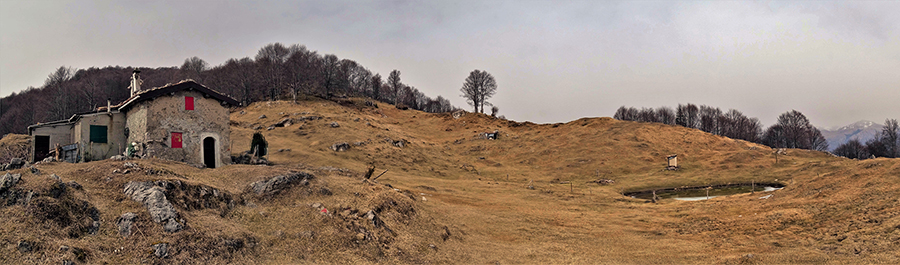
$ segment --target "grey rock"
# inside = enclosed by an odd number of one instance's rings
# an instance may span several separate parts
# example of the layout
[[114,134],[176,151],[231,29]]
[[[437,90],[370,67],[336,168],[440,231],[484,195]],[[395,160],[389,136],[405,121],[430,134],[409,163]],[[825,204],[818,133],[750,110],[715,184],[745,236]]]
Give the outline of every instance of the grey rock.
[[65,252],[69,250],[70,248],[69,246],[63,245],[61,246],[60,246],[58,250],[60,251],[58,252]]
[[174,233],[183,230],[183,225],[175,220],[176,219],[169,219],[169,220],[164,226],[164,230],[169,233]]
[[137,216],[136,214],[131,212],[127,212],[116,219],[116,224],[118,228],[120,235],[126,237],[130,236],[132,231],[131,230],[133,224],[136,220]]
[[34,244],[31,242],[22,240],[18,242],[17,247],[18,251],[23,253],[30,252],[33,250],[34,250]]
[[63,260],[62,263],[64,265],[75,265],[75,263],[73,261],[69,260]]
[[49,177],[57,181],[61,181],[61,179],[58,175],[54,174],[51,174]]
[[13,174],[7,173],[0,177],[0,193],[2,193],[7,190],[16,185],[20,179],[21,178],[21,174]]
[[32,174],[36,175],[40,175],[40,170],[34,167],[30,167],[29,169]]
[[25,166],[26,163],[24,159],[20,158],[12,158],[9,163],[6,169],[8,170],[17,169],[22,167]]
[[288,127],[292,125],[293,124],[293,120],[290,118],[284,118],[279,122],[272,125],[272,126],[277,127]]
[[301,183],[305,180],[314,178],[311,174],[303,172],[291,172],[290,174],[275,176],[269,179],[257,181],[250,184],[250,189],[258,195],[271,195],[279,193],[282,190],[294,184]]
[[337,128],[341,126],[337,123],[337,122],[333,122],[329,125],[333,128]]
[[342,143],[336,143],[331,146],[331,149],[336,152],[342,152],[347,150],[350,149],[350,145],[349,144],[345,142],[340,142]]
[[160,243],[152,245],[153,253],[156,257],[160,258],[164,258],[168,257],[168,252],[167,247],[168,249],[168,244],[166,243]]
[[83,187],[78,183],[74,181],[69,181],[71,182],[67,182],[66,185],[77,190],[81,190]]
[[94,235],[95,234],[98,232],[101,225],[101,222],[96,220],[92,222],[92,226],[88,228],[88,234]]
[[128,168],[138,168],[138,165],[134,163],[130,162],[125,162],[123,165],[123,167]]
[[170,219],[177,218],[178,214],[171,203],[165,198],[165,190],[151,182],[144,182],[130,181],[125,186],[124,193],[135,201],[140,202],[147,208],[154,222],[162,223]]
[[260,115],[258,119],[262,119],[267,118],[266,115],[261,115],[261,117]]

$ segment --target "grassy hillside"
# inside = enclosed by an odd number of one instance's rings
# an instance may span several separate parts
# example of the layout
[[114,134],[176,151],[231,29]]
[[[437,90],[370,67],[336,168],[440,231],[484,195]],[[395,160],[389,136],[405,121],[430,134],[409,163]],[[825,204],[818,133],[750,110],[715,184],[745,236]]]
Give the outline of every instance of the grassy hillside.
[[[53,195],[54,183],[47,175],[58,174],[63,182],[76,181],[83,189],[69,189],[58,198],[43,196],[41,206],[16,204],[2,207],[0,262],[59,262],[64,259],[93,263],[222,262],[275,264],[288,263],[575,263],[624,263],[659,264],[686,263],[900,263],[900,242],[900,164],[897,159],[849,160],[814,151],[790,150],[776,158],[771,148],[676,126],[618,121],[608,118],[586,118],[559,124],[518,123],[470,113],[459,116],[397,109],[389,105],[367,106],[361,98],[341,101],[261,102],[232,112],[232,153],[248,150],[252,133],[260,130],[269,141],[271,166],[232,165],[216,169],[199,169],[176,163],[150,159],[132,161],[141,168],[124,175],[124,162],[104,161],[81,164],[37,164],[38,175],[27,169],[14,170],[23,176],[16,189]],[[122,193],[127,181],[178,180],[192,187],[205,186],[234,196],[234,207],[205,208],[173,203],[185,221],[187,229],[169,235],[153,222],[145,208]],[[727,196],[696,202],[663,200],[656,204],[623,196],[622,192],[673,187],[710,185],[747,182],[778,182],[787,187],[774,192]],[[293,171],[308,172],[316,176],[306,185],[294,185],[276,195],[257,195],[248,188],[250,183]],[[118,235],[115,219],[125,212],[138,213],[137,233],[125,238]],[[55,204],[64,206],[71,222],[48,221],[41,217]],[[100,228],[92,236],[86,217],[84,201],[99,211]],[[167,241],[172,252],[165,260],[154,256],[150,245]],[[374,183],[361,181],[368,166],[375,165],[375,174],[388,171]],[[663,171],[669,154],[678,154],[680,171]],[[36,242],[41,248],[27,252],[18,250],[21,241]],[[188,193],[165,194],[176,202],[193,200]],[[482,139],[481,132],[501,131],[498,140]],[[377,211],[381,223],[369,221],[363,215],[370,210]],[[333,152],[332,144],[348,142],[350,150]],[[58,249],[63,245],[84,250],[84,255]],[[590,180],[613,179],[614,185],[598,185]],[[291,126],[267,128],[289,118]],[[318,202],[328,213],[312,206]]]

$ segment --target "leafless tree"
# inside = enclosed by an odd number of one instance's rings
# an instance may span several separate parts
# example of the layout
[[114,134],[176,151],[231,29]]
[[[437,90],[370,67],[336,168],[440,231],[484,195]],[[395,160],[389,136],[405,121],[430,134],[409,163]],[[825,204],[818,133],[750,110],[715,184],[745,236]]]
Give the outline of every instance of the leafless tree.
[[697,106],[689,103],[685,105],[679,104],[676,110],[676,124],[689,128],[699,128],[699,110]]
[[474,107],[476,112],[484,113],[484,105],[489,105],[491,104],[485,101],[496,93],[497,85],[496,81],[493,76],[485,71],[477,70],[478,69],[472,71],[465,81],[460,91],[462,92],[462,97],[466,98],[468,104]]
[[390,89],[388,95],[391,95],[387,98],[385,98],[387,101],[395,104],[399,104],[401,97],[403,85],[401,82],[400,71],[393,69],[390,73],[386,83]]
[[656,119],[658,122],[666,124],[671,125],[675,124],[676,116],[675,112],[672,108],[663,106],[664,107],[660,107],[655,111],[656,115]]
[[369,91],[370,93],[370,97],[376,100],[382,100],[382,90],[381,88],[383,87],[384,83],[380,74],[375,74],[375,75],[371,77],[369,84],[371,87]]
[[188,77],[193,79],[198,82],[202,82],[202,75],[201,77],[202,72],[208,70],[208,66],[207,62],[196,56],[185,59],[185,60],[181,67],[181,70],[187,73]]
[[880,138],[884,144],[885,150],[888,156],[894,158],[900,157],[900,125],[896,119],[886,119],[885,124],[882,130]]
[[274,43],[265,46],[259,50],[255,58],[256,62],[260,65],[266,85],[268,89],[268,95],[269,100],[276,100],[281,91],[284,89],[284,64],[287,60],[299,47],[287,47],[280,43]]
[[296,104],[299,93],[311,93],[319,86],[319,76],[317,72],[321,67],[321,62],[320,58],[316,52],[308,50],[305,46],[300,45],[296,45],[291,49],[295,50],[285,63],[287,76],[286,80],[291,93],[292,101]]
[[721,135],[719,124],[719,118],[722,114],[721,110],[717,108],[701,105],[699,113],[700,125],[699,129],[706,132],[718,135]]
[[58,120],[68,118],[68,115],[73,114],[69,106],[72,95],[71,91],[67,83],[74,75],[74,70],[70,67],[61,66],[49,75],[45,81],[44,87],[52,90],[54,93],[52,108],[53,118],[51,119]]
[[865,159],[869,157],[869,155],[864,144],[863,144],[857,139],[853,139],[837,147],[834,151],[835,155],[841,156],[852,159]]
[[764,142],[771,147],[780,148],[793,148],[817,150],[823,151],[827,149],[828,145],[820,131],[812,125],[806,117],[798,111],[793,110],[780,115],[775,125],[766,130]]

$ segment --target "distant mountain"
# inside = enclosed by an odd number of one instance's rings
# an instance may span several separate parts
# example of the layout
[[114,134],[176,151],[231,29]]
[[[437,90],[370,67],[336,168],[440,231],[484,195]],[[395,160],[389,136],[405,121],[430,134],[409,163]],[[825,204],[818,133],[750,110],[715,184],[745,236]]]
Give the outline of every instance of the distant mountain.
[[857,139],[863,143],[873,138],[881,132],[883,125],[870,121],[862,120],[852,124],[834,129],[824,129],[820,128],[820,130],[827,141],[829,145],[829,150],[833,150],[839,146],[853,139]]

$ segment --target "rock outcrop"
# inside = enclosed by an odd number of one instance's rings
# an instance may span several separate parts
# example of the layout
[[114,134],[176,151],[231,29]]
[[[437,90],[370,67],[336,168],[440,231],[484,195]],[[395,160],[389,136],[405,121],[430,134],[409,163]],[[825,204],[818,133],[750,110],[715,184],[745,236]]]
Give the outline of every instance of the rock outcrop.
[[176,218],[178,218],[178,214],[173,205],[167,199],[165,195],[165,189],[154,184],[154,182],[142,182],[132,181],[125,184],[124,193],[135,201],[142,203],[148,210],[153,221],[158,223],[165,224],[166,232],[174,233],[181,230],[182,226],[168,225],[173,221],[177,223]]

